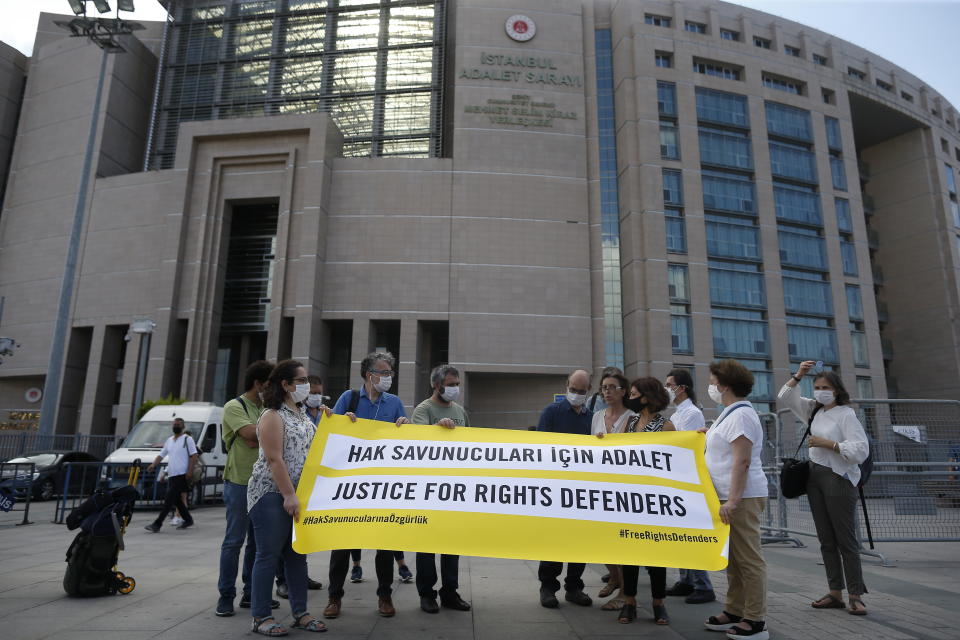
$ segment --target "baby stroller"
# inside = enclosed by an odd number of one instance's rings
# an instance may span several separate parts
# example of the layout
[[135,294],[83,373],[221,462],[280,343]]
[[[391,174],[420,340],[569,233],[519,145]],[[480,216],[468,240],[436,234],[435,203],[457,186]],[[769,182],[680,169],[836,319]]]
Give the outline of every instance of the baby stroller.
[[132,516],[132,508],[140,495],[134,487],[139,470],[139,464],[131,474],[131,484],[108,492],[100,490],[82,503],[67,518],[68,530],[81,529],[66,552],[67,567],[63,582],[66,593],[72,596],[96,596],[131,593],[137,581],[117,570],[118,552],[124,548],[123,536]]

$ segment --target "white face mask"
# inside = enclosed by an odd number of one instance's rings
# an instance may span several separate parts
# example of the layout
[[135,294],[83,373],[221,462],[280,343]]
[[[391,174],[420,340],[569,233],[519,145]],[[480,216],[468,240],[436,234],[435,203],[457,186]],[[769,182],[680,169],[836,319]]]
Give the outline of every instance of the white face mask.
[[572,406],[577,407],[583,405],[586,400],[586,394],[576,394],[569,391],[566,394],[566,398]]
[[378,382],[374,384],[375,389],[381,393],[388,392],[392,385],[392,376],[381,376]]
[[708,394],[712,401],[718,404],[722,404],[722,394],[716,385],[711,384],[708,388]]
[[814,399],[821,404],[825,406],[829,405],[834,403],[835,399],[835,395],[833,391],[829,390],[814,390]]
[[460,386],[446,386],[440,394],[440,397],[446,402],[452,402],[456,400],[459,396],[460,390]]
[[669,398],[669,403],[672,404],[675,402],[676,396],[675,390],[672,388],[666,388],[665,386],[665,389]]
[[321,406],[323,398],[322,394],[309,394],[305,401],[306,406],[313,408],[317,408]]
[[288,392],[290,395],[292,400],[297,403],[302,402],[308,397],[310,388],[309,382],[305,384],[298,384],[294,391]]

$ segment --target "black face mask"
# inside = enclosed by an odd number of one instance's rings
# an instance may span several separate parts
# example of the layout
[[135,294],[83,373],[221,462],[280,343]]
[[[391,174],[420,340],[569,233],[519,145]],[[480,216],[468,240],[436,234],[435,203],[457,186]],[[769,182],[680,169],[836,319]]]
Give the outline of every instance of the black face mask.
[[172,428],[174,435],[179,435],[183,432],[184,428],[181,426],[175,426]]
[[639,413],[646,407],[647,403],[640,397],[637,398],[628,398],[624,400],[624,404],[627,408],[636,413]]

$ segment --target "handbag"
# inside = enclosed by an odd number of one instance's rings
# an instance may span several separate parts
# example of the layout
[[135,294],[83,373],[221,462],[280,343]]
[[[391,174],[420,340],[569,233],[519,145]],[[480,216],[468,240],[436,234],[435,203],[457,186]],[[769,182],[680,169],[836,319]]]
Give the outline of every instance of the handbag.
[[780,473],[780,487],[782,495],[786,498],[796,498],[806,493],[806,488],[809,476],[809,461],[797,459],[799,452],[811,430],[813,419],[821,407],[819,404],[814,410],[810,417],[807,428],[793,458],[783,458]]

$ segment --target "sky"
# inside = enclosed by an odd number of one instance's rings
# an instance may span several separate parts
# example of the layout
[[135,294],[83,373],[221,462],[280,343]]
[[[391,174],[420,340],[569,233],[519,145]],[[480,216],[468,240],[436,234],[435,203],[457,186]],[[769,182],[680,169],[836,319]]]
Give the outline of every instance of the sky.
[[[796,21],[858,45],[887,59],[918,77],[942,95],[960,111],[960,36],[960,0],[738,0],[734,3]],[[39,12],[69,13],[68,0],[0,0],[0,40],[30,55]],[[123,14],[128,20],[161,20],[164,13],[157,0],[135,0],[136,12]],[[523,0],[514,0],[518,8],[522,8]],[[117,0],[108,0],[114,9]]]

